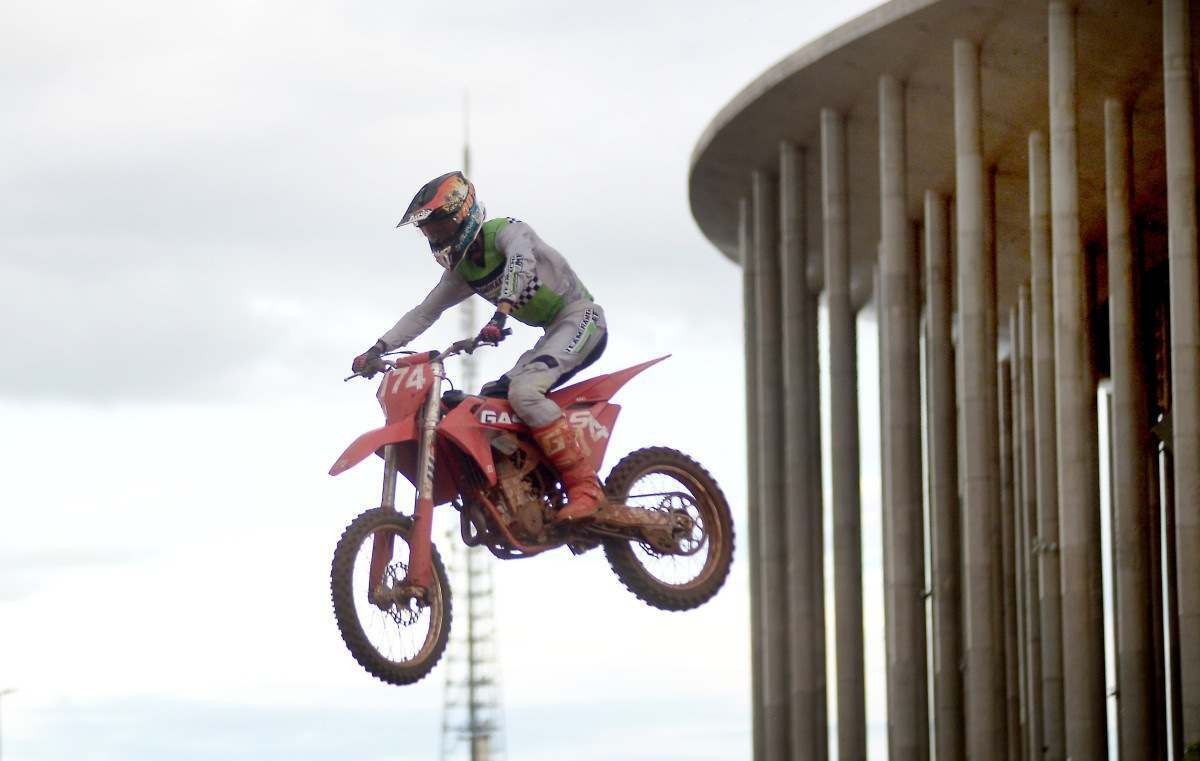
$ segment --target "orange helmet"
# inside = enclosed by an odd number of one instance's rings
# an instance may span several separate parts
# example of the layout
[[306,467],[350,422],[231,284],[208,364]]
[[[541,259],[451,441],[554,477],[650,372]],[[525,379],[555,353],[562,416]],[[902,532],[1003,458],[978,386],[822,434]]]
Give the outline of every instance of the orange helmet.
[[425,184],[412,200],[397,227],[413,223],[426,237],[436,260],[447,269],[455,265],[477,237],[485,218],[485,207],[477,200],[474,187],[460,171],[454,171],[438,177]]

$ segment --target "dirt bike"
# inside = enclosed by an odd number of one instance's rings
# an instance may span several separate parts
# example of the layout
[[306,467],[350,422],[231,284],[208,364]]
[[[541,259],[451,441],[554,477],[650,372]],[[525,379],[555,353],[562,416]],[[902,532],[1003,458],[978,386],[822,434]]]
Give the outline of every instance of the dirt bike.
[[[447,645],[451,620],[451,594],[445,569],[432,540],[432,516],[435,505],[450,504],[458,511],[461,540],[470,547],[482,546],[501,559],[528,558],[565,545],[577,555],[601,545],[616,576],[636,597],[656,608],[674,611],[693,609],[713,597],[725,581],[732,561],[734,531],[729,506],[716,481],[695,460],[673,449],[651,446],[628,454],[613,468],[604,484],[606,499],[595,515],[584,521],[555,523],[554,515],[566,503],[566,493],[525,426],[504,399],[442,390],[445,359],[473,351],[481,344],[469,338],[446,349],[384,360],[377,397],[385,416],[385,425],[357,437],[328,472],[335,476],[376,453],[384,459],[381,506],[366,510],[349,524],[335,547],[331,571],[331,591],[335,619],[349,652],[366,671],[384,682],[400,685],[416,682],[432,671]],[[625,383],[666,356],[613,373],[595,377],[550,393],[550,398],[562,407],[597,468],[601,464],[620,408],[609,400]],[[398,472],[417,488],[413,515],[403,515],[395,509]]]

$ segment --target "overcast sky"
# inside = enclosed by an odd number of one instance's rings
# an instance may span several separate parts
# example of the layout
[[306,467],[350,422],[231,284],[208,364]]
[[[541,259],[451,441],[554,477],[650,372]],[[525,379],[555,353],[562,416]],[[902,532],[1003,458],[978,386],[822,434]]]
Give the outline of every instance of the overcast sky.
[[[494,564],[509,758],[749,759],[750,753],[740,272],[700,236],[686,203],[687,161],[697,138],[719,109],[762,70],[874,2],[509,2],[444,4],[222,0],[207,3],[7,1],[0,11],[0,477],[0,688],[17,687],[3,702],[3,756],[10,761],[101,759],[434,759],[440,739],[443,669],[413,687],[383,687],[352,662],[333,625],[327,578],[331,550],[345,523],[378,499],[379,464],[371,461],[333,480],[325,472],[348,441],[379,422],[373,383],[342,383],[349,362],[431,287],[439,272],[419,234],[392,228],[420,184],[461,164],[463,91],[470,90],[474,179],[492,216],[519,216],[566,255],[608,313],[612,341],[597,371],[611,371],[669,351],[674,357],[625,387],[608,465],[636,447],[663,443],[690,452],[715,473],[734,506],[740,532],[734,574],[712,603],[683,615],[653,611],[625,592],[598,553]],[[868,642],[881,643],[876,438],[864,429],[864,525]],[[873,327],[863,323],[860,343],[864,421],[878,402]],[[882,758],[882,650],[868,652],[873,755]],[[485,378],[501,373],[538,334],[520,327],[514,337],[482,360]],[[463,333],[457,315],[448,315],[416,345],[440,347]]]

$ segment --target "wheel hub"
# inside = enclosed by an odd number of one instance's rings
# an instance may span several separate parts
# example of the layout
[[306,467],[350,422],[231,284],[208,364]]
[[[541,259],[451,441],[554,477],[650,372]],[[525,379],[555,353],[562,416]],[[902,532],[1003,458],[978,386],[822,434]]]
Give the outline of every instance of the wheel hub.
[[370,603],[389,614],[399,626],[408,626],[414,624],[428,605],[427,590],[423,587],[407,583],[407,566],[401,562],[388,566],[381,584],[371,591],[368,597]]

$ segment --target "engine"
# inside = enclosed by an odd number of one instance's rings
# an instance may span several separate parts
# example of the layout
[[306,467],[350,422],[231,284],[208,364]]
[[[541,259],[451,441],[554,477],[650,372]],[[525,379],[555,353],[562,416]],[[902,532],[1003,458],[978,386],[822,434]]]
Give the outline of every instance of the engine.
[[557,485],[553,482],[547,484],[540,457],[531,445],[510,436],[499,446],[494,446],[497,479],[498,503],[503,503],[501,508],[507,515],[512,533],[523,541],[538,542],[544,539],[543,535],[550,511],[554,508],[560,498],[557,493]]

